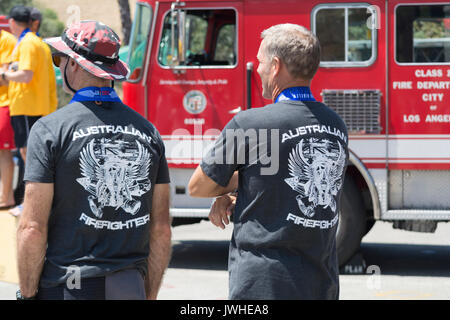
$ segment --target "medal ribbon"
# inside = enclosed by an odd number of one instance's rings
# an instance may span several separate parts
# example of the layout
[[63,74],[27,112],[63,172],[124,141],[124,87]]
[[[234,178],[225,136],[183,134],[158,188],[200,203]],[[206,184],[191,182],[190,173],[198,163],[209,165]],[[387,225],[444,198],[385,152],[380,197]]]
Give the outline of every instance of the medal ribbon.
[[310,88],[308,87],[292,87],[284,90],[279,94],[275,101],[275,104],[276,102],[289,100],[294,101],[316,101],[311,92]]
[[17,48],[22,40],[28,32],[32,32],[31,31],[29,28],[25,28],[27,29],[23,30],[19,37],[13,50],[11,55],[13,55],[15,53]]
[[113,88],[109,87],[86,87],[77,91],[73,97],[70,103],[74,102],[89,101],[115,102],[121,102],[119,97]]
[[27,29],[23,30],[19,37],[17,42],[13,51],[17,48],[20,43],[27,33],[31,31],[29,28],[25,28]]

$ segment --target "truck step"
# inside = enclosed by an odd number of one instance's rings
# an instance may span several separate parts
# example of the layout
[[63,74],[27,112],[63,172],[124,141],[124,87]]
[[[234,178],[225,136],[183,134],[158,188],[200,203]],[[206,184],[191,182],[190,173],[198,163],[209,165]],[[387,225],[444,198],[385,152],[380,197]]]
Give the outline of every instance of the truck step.
[[172,217],[188,217],[203,218],[207,218],[209,214],[210,210],[210,208],[170,208],[170,213]]
[[381,215],[381,220],[440,220],[444,221],[446,220],[450,220],[450,210],[438,210],[414,209],[409,209],[403,210],[389,210]]

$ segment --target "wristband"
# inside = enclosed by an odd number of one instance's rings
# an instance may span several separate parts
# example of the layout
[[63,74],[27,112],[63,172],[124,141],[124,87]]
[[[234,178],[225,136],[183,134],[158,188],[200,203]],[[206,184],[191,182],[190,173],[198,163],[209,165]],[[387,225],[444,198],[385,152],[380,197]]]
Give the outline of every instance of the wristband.
[[35,300],[36,296],[37,295],[35,295],[31,297],[26,297],[22,296],[20,289],[16,292],[16,299],[19,300]]

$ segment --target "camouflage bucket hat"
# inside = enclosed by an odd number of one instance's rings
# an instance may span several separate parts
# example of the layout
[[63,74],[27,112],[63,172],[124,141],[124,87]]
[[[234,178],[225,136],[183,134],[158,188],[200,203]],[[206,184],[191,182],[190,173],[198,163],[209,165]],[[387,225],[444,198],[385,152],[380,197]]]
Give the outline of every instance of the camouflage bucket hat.
[[119,37],[112,29],[98,21],[79,21],[81,22],[70,25],[63,33],[61,37],[47,38],[44,41],[56,50],[73,58],[81,67],[95,76],[101,78],[118,81],[122,81],[126,80],[129,70],[127,64],[119,59],[119,51],[121,44]]

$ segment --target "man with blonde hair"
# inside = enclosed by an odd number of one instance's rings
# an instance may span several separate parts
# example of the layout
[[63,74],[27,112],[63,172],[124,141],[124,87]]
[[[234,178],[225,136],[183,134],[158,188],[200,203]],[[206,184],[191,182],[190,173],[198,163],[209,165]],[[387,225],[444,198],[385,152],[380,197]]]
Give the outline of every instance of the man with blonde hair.
[[[234,208],[233,220],[234,226],[229,255],[229,299],[337,299],[339,295],[338,264],[336,249],[336,234],[340,197],[348,156],[346,126],[337,114],[321,102],[316,101],[309,87],[320,62],[320,46],[316,37],[304,27],[291,24],[280,24],[261,32],[262,40],[257,56],[259,63],[257,71],[261,79],[263,97],[272,100],[272,104],[238,113],[227,125],[213,147],[193,174],[189,184],[189,191],[192,196],[205,197],[217,197],[208,216],[214,225],[224,229],[229,222],[229,216]],[[235,145],[233,132],[247,132],[249,139],[239,139]],[[263,139],[255,140],[256,132],[270,133]],[[265,150],[256,160],[252,156],[253,150]],[[266,171],[268,165],[279,170]],[[234,195],[227,194],[237,189]],[[235,155],[223,157],[224,148],[226,155]]]

